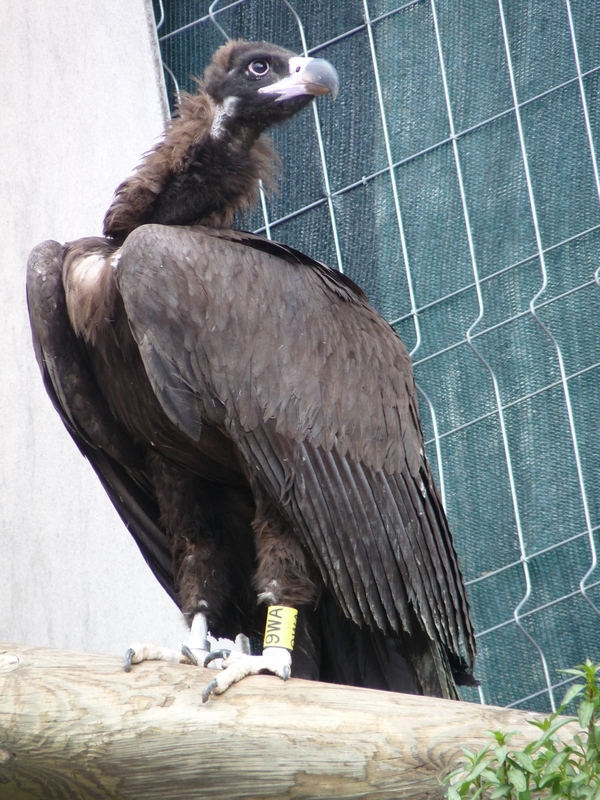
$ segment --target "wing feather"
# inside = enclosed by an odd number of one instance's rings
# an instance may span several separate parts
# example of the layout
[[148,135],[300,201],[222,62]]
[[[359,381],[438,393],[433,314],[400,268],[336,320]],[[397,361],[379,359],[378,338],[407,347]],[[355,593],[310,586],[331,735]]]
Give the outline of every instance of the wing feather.
[[371,625],[375,624],[385,629],[385,616],[376,585],[376,577],[373,571],[374,565],[369,557],[368,548],[372,543],[369,537],[361,538],[356,506],[356,496],[351,485],[347,485],[339,470],[333,452],[324,451],[310,455],[312,461],[321,460],[320,473],[322,477],[320,502],[329,507],[333,520],[332,526],[323,533],[329,538],[338,538],[346,566],[352,576],[358,601],[362,614],[362,619]]
[[68,316],[62,280],[63,246],[50,240],[39,245],[30,254],[27,276],[27,295],[34,348],[45,386],[52,402],[75,443],[94,469],[123,521],[129,530],[154,574],[173,600],[177,602],[166,536],[159,523],[159,514],[140,450],[112,415],[97,384],[84,348],[73,332]]
[[436,568],[436,555],[431,548],[431,536],[427,542],[428,527],[420,496],[417,492],[412,475],[401,474],[390,481],[392,492],[397,499],[398,507],[405,509],[408,529],[409,533],[407,537],[412,546],[415,572],[421,576],[417,601],[423,618],[429,621],[428,630],[430,636],[434,636],[434,625],[444,642],[448,644],[445,616],[447,610],[443,601],[443,588],[440,584],[440,572]]
[[[383,539],[380,534],[385,533],[380,519],[377,519],[377,509],[370,500],[369,493],[361,490],[360,483],[356,480],[361,464],[340,457],[335,447],[330,455],[339,479],[337,490],[331,499],[343,498],[353,514],[352,525],[344,532],[353,551],[360,550],[365,566],[361,566],[361,562],[357,560],[357,566],[365,584],[371,612],[380,628],[385,631],[390,623],[396,631],[398,627],[398,613],[392,601],[389,581],[389,577],[386,573],[383,558],[388,557],[388,563],[392,563],[393,554],[382,549]],[[364,535],[368,530],[373,535]]]
[[[305,520],[306,525],[302,527],[303,538],[313,555],[315,562],[321,569],[322,576],[328,577],[340,605],[351,619],[359,621],[363,618],[357,597],[364,595],[361,583],[355,587],[353,580],[353,570],[349,569],[340,543],[336,537],[327,537],[327,532],[333,528],[333,521],[329,507],[321,501],[323,487],[330,480],[324,472],[322,461],[315,462],[309,457],[303,444],[299,448],[302,468],[297,477],[297,484],[291,496],[291,515],[296,520]],[[316,553],[311,546],[311,542],[317,545]]]

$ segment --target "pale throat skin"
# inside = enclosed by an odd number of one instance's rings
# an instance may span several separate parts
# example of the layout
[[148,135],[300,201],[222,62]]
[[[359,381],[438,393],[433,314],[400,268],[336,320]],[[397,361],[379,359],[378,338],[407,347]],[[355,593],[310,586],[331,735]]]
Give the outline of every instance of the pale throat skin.
[[217,104],[215,108],[215,112],[210,131],[211,138],[217,140],[221,138],[225,131],[224,124],[227,119],[232,116],[239,101],[239,98],[233,96],[225,98],[222,104]]

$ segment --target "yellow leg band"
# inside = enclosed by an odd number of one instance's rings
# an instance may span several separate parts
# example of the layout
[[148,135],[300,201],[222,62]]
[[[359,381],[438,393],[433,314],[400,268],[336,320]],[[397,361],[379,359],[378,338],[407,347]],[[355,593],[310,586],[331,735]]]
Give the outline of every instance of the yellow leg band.
[[293,651],[297,618],[298,611],[292,607],[282,606],[270,606],[267,610],[267,616],[263,646],[266,647],[281,647]]

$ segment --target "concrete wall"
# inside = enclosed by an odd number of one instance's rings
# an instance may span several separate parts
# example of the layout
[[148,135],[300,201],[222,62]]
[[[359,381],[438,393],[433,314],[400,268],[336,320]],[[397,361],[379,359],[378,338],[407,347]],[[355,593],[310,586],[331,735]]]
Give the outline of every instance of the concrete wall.
[[61,241],[100,233],[103,216],[116,186],[128,174],[161,131],[167,111],[150,0],[26,0],[4,0],[0,32],[0,268],[2,272],[0,364],[0,640],[120,654],[132,640],[144,639],[175,647],[185,634],[177,609],[156,582],[90,468],[75,447],[44,392],[31,345],[25,298],[25,271],[28,252],[37,243],[50,237]]

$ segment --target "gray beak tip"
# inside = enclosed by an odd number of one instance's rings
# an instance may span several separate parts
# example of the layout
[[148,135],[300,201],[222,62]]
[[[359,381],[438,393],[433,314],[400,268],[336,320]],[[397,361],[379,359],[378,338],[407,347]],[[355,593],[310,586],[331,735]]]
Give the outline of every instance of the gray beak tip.
[[304,71],[304,81],[320,88],[319,94],[331,94],[333,101],[337,97],[339,89],[339,78],[336,70],[327,60],[314,58],[310,61]]

